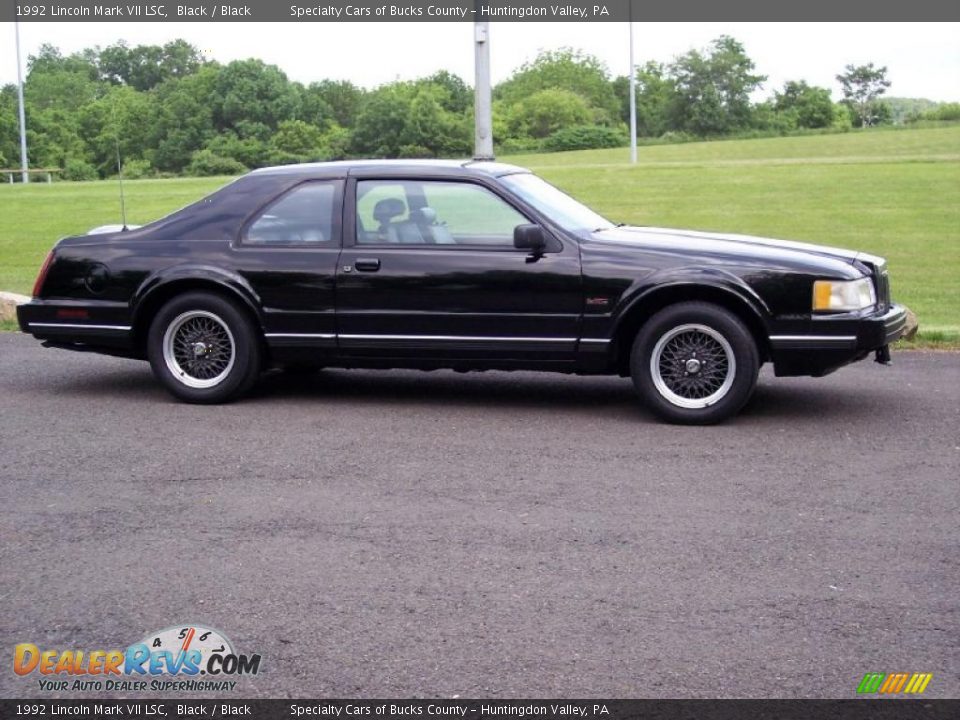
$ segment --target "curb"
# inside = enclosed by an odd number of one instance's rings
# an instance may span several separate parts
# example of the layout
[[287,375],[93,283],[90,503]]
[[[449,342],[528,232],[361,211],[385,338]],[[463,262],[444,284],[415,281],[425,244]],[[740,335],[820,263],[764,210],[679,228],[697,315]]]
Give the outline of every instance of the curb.
[[16,306],[31,301],[30,297],[13,293],[0,291],[0,321],[16,321]]

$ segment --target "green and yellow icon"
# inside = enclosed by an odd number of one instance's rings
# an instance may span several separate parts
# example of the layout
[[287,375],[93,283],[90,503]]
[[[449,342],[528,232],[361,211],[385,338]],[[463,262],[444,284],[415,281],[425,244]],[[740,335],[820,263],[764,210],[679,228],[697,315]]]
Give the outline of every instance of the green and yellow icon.
[[857,688],[857,694],[920,694],[924,692],[933,677],[933,673],[866,673]]

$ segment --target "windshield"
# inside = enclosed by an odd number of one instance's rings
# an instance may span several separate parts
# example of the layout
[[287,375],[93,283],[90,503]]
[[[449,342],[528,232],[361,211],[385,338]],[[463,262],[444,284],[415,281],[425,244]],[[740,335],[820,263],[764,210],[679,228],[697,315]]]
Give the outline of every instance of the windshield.
[[521,198],[563,228],[572,231],[589,231],[610,229],[615,225],[592,210],[537,176],[527,173],[504,176],[500,180]]

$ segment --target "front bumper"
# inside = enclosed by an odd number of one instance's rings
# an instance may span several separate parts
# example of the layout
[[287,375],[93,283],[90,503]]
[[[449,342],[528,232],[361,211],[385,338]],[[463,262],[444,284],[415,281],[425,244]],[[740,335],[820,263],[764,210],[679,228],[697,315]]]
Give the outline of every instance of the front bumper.
[[905,333],[907,317],[905,309],[901,305],[892,304],[885,312],[861,316],[817,316],[810,319],[801,332],[770,334],[771,355],[776,376],[823,376],[847,364],[858,361],[898,340]]

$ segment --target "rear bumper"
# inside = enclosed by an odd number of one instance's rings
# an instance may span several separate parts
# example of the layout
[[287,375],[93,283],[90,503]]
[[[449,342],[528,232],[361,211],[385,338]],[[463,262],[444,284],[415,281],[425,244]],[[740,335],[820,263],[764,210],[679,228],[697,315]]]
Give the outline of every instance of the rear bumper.
[[856,317],[825,316],[812,318],[803,332],[776,334],[770,336],[771,353],[776,376],[823,376],[845,365],[865,358],[872,352],[882,349],[902,336],[906,328],[906,310],[901,306],[892,304],[886,312]]
[[17,318],[21,331],[43,340],[45,345],[68,349],[102,352],[121,356],[135,356],[133,329],[128,320],[128,306],[124,303],[102,303],[95,306],[68,301],[50,301],[34,299],[30,302],[17,306]]

